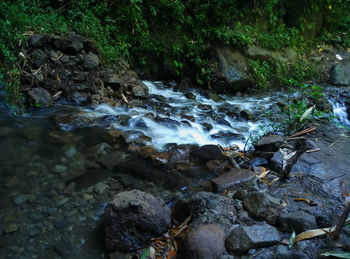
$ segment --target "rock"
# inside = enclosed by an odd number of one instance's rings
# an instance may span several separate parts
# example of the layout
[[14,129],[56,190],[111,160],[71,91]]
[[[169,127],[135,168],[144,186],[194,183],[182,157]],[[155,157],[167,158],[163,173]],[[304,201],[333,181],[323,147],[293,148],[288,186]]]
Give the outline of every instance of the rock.
[[268,164],[268,161],[264,158],[256,157],[249,161],[249,165],[252,167],[255,167]]
[[71,35],[67,36],[54,36],[52,40],[54,46],[58,49],[62,51],[67,54],[75,55],[79,53],[84,47],[84,43],[88,41],[83,37],[76,35]]
[[53,172],[58,173],[63,173],[67,172],[68,168],[67,166],[63,165],[56,165],[53,170]]
[[54,226],[58,229],[62,229],[68,225],[69,223],[69,222],[65,217],[61,217],[59,218],[55,221]]
[[216,145],[205,145],[197,149],[196,149],[192,152],[192,156],[198,159],[202,162],[206,162],[212,160],[227,160],[228,158],[224,155],[222,153],[221,149]]
[[350,85],[350,64],[342,65],[344,64],[336,64],[331,71],[330,78],[330,83],[333,85],[341,86],[345,86]]
[[48,58],[48,54],[45,52],[39,49],[38,49],[34,51],[33,50],[32,57],[32,63],[35,69],[39,69],[47,60]]
[[213,92],[209,92],[209,97],[215,102],[219,102],[224,100],[219,96]]
[[6,234],[12,233],[17,231],[18,230],[18,226],[15,224],[8,224],[10,225],[6,226],[5,231]]
[[257,179],[256,178],[249,169],[235,169],[231,171],[230,172],[216,178],[212,179],[211,184],[212,182],[213,190],[216,192],[222,192],[225,190],[238,190],[242,189],[253,180]]
[[23,204],[29,200],[31,196],[32,195],[26,194],[28,195],[19,195],[14,198],[14,201],[15,205],[19,205]]
[[293,61],[296,61],[297,57],[297,52],[291,49],[289,49],[283,52],[279,51],[274,51],[262,48],[258,46],[253,45],[249,45],[246,51],[246,54],[251,58],[257,60],[265,61],[269,61],[274,60],[279,62],[286,63]]
[[37,48],[43,47],[45,45],[48,38],[47,35],[43,34],[38,34],[31,36],[28,40],[28,42],[29,46]]
[[112,86],[110,87],[115,88],[120,87],[120,84],[121,82],[118,75],[111,70],[106,70],[103,75],[103,82],[107,85]]
[[244,118],[246,120],[252,120],[253,118],[253,117],[252,113],[248,110],[242,110],[240,113],[240,117]]
[[194,227],[203,224],[217,224],[222,226],[225,230],[226,234],[228,234],[236,220],[236,216],[235,201],[226,197],[208,192],[198,192],[185,200],[181,200],[175,207],[175,217],[178,222],[182,222],[190,215],[192,215],[192,221],[191,226]]
[[304,253],[300,251],[296,250],[296,248],[295,247],[291,248],[288,248],[288,246],[283,245],[279,245],[276,247],[275,254],[275,258],[278,259],[296,259],[294,258],[303,259],[309,259],[309,257]]
[[75,249],[73,244],[69,239],[63,238],[56,242],[55,247],[56,251],[64,257],[66,258],[72,256],[74,252],[74,248]]
[[[279,151],[275,152],[272,158],[271,159],[271,165],[272,169],[279,173],[283,176],[287,176],[289,173],[292,166],[296,159],[297,158],[296,153],[294,155],[290,153],[294,152],[287,149],[280,149]],[[289,159],[287,159],[285,158],[289,155],[290,155]]]
[[28,91],[28,95],[30,96],[33,101],[33,106],[45,107],[50,106],[53,104],[53,100],[51,95],[48,91],[43,88],[39,87],[37,87]]
[[140,83],[135,85],[135,86],[132,87],[132,92],[134,96],[141,97],[147,97],[149,94],[148,88],[142,83],[140,81]]
[[277,219],[279,211],[281,208],[282,201],[280,199],[270,196],[265,193],[257,192],[250,192],[243,201],[243,205],[244,209],[248,211],[252,216],[258,219],[266,220],[268,223],[274,225]]
[[100,63],[100,61],[97,55],[91,52],[88,52],[84,57],[84,61],[83,65],[84,69],[88,70],[89,71],[96,69]]
[[94,189],[95,193],[100,195],[102,194],[109,188],[108,185],[107,185],[103,183],[97,183],[94,187]]
[[244,226],[240,226],[232,230],[231,234],[230,234],[226,240],[226,246],[227,250],[231,253],[238,254],[243,254],[254,248],[259,248],[268,247],[277,244],[280,240],[280,236],[278,231],[273,227],[267,224],[262,225]]
[[199,259],[216,258],[224,254],[225,250],[225,232],[220,225],[210,224],[208,225],[200,225],[196,228],[190,231],[187,235],[185,240],[180,248],[182,258],[195,258]]
[[111,202],[109,202],[104,211],[104,225],[106,246],[110,249],[129,251],[140,248],[142,245],[153,237],[160,236],[163,232],[167,230],[171,222],[171,210],[162,199],[156,198],[152,195],[138,190],[134,190],[130,191],[122,192],[115,196]]
[[315,217],[312,215],[303,211],[297,211],[299,212],[285,213],[281,213],[278,218],[277,223],[278,228],[284,231],[286,231],[290,232],[295,231],[297,234],[307,230],[316,229],[318,228]]
[[341,135],[348,136],[347,132],[334,126],[334,125],[329,124],[327,125],[320,125],[315,132],[310,133],[307,139],[313,140],[317,143],[317,147],[321,150],[317,152],[306,153],[306,152],[299,156],[297,160],[291,169],[290,174],[301,172],[305,174],[309,174],[321,180],[321,188],[324,192],[337,197],[341,197],[342,190],[339,186],[349,186],[346,191],[350,192],[350,174],[347,172],[350,167],[350,159],[348,159],[350,151],[350,137],[340,137]]
[[256,151],[273,152],[277,151],[283,143],[284,141],[284,137],[279,135],[265,135],[257,141],[255,145],[255,149]]
[[196,100],[196,95],[190,92],[189,92],[185,94],[185,97],[192,100]]
[[220,73],[224,76],[225,82],[221,85],[217,85],[218,90],[222,91],[226,91],[232,94],[236,93],[238,91],[245,91],[253,86],[252,80],[248,77],[247,72],[247,64],[246,60],[242,54],[238,50],[232,49],[228,47],[218,47],[216,50],[217,58],[219,62],[219,67]]

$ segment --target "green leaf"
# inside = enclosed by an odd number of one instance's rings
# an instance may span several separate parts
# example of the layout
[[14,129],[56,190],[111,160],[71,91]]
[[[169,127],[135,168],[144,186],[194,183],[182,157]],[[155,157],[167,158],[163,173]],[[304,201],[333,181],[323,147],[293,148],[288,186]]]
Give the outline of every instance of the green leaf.
[[288,245],[290,249],[292,246],[293,246],[295,237],[296,235],[295,231],[293,231],[290,237]]
[[150,251],[150,247],[148,247],[143,253],[140,258],[141,259],[146,259],[147,257],[148,255],[149,257]]

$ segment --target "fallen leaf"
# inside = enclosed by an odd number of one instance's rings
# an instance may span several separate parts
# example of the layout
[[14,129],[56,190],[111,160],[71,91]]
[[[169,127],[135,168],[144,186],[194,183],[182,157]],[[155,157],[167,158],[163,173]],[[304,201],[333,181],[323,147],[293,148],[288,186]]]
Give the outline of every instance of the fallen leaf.
[[175,256],[176,258],[176,251],[173,249],[171,249],[168,254],[167,258],[170,259],[174,258]]
[[309,230],[301,233],[296,236],[294,240],[294,243],[296,243],[303,240],[308,239],[312,239],[310,238],[321,236],[326,234],[326,232],[324,231],[332,232],[334,231],[336,227],[335,226],[331,228],[317,229]]
[[328,251],[330,252],[325,252],[320,255],[323,256],[330,256],[340,258],[350,258],[350,252],[336,251]]
[[296,235],[295,231],[293,231],[290,237],[288,244],[289,248],[291,248],[293,246]]
[[304,120],[305,118],[311,114],[314,109],[315,109],[316,105],[313,105],[313,106],[306,110],[303,114],[300,119],[300,122]]

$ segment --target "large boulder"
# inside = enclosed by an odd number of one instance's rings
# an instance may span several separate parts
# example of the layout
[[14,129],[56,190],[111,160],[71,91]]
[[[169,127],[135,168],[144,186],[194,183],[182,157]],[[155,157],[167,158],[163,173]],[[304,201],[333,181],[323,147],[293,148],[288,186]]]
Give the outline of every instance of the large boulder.
[[280,236],[278,231],[273,227],[267,224],[262,225],[244,226],[240,226],[234,229],[231,233],[226,240],[226,246],[227,250],[231,253],[238,254],[243,254],[247,252],[251,249],[256,248],[268,247],[277,244],[280,240]]
[[242,54],[238,50],[227,47],[217,47],[216,51],[217,57],[219,64],[219,71],[224,77],[226,81],[223,85],[218,85],[218,91],[225,91],[230,93],[234,93],[238,91],[243,91],[247,90],[252,87],[253,83],[251,79],[249,78],[248,73],[248,66],[246,60]]
[[296,61],[297,57],[297,53],[295,50],[289,49],[288,49],[284,51],[274,51],[262,48],[258,46],[252,45],[251,45],[247,47],[246,54],[251,58],[256,60],[256,59],[264,61],[275,61],[284,63]]
[[139,248],[153,237],[157,237],[167,230],[171,222],[171,210],[163,200],[152,195],[138,190],[134,190],[130,191],[122,192],[115,196],[111,202],[109,202],[104,211],[104,225],[106,246],[110,249],[129,251],[134,250]]
[[201,225],[194,229],[189,232],[185,240],[182,244],[180,249],[181,253],[180,252],[181,258],[194,258],[198,259],[217,258],[225,253],[225,232],[221,226],[213,224],[208,225]]
[[336,64],[331,71],[330,78],[330,83],[333,85],[341,86],[345,86],[350,85],[350,63],[348,64]]

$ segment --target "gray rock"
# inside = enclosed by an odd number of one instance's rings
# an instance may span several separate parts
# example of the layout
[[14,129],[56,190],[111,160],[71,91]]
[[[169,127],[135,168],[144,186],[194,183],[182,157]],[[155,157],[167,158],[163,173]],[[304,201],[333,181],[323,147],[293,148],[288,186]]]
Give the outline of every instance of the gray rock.
[[228,158],[224,155],[222,153],[221,149],[216,145],[204,145],[198,149],[194,150],[192,154],[195,158],[197,158],[202,162],[206,162],[212,160],[227,160]]
[[221,73],[223,74],[226,81],[224,87],[225,91],[232,93],[239,91],[243,91],[249,89],[253,85],[252,80],[248,77],[247,72],[247,64],[246,60],[242,54],[237,50],[226,47],[218,47],[216,51],[217,53],[217,58],[219,62],[219,68]]
[[84,56],[84,61],[83,65],[84,69],[91,71],[92,70],[96,68],[97,68],[100,63],[100,61],[98,57],[95,53],[90,52]]
[[28,94],[32,99],[34,103],[32,103],[36,106],[45,107],[50,106],[53,104],[53,100],[51,95],[48,91],[43,88],[39,87],[37,87],[28,91]]
[[61,229],[65,227],[69,224],[69,221],[64,217],[60,217],[62,218],[59,218],[56,220],[54,224],[57,229]]
[[221,226],[213,224],[207,225],[201,225],[196,228],[192,230],[188,233],[186,238],[180,248],[181,254],[181,258],[194,258],[198,259],[217,258],[225,253],[225,232]]
[[279,151],[275,152],[272,158],[271,159],[271,168],[277,172],[284,176],[287,176],[289,173],[293,164],[296,160],[297,156],[295,155],[292,156],[288,159],[285,158],[285,153],[287,157],[287,152],[289,155],[292,151],[279,149]]
[[56,242],[55,247],[56,251],[60,254],[66,258],[69,256],[72,256],[74,252],[74,247],[72,241],[71,241],[68,239],[64,238]]
[[281,200],[268,195],[266,193],[256,192],[250,192],[243,201],[243,207],[254,217],[258,219],[262,219],[267,221],[270,224],[274,225],[277,219],[279,211],[281,208],[282,201]]
[[198,192],[190,197],[186,200],[183,200],[178,203],[175,208],[175,217],[180,223],[184,220],[190,215],[192,215],[192,221],[191,226],[194,227],[203,224],[217,224],[223,226],[227,234],[229,233],[232,227],[235,223],[237,218],[236,216],[235,201],[226,197],[208,192]]
[[342,65],[344,64],[336,64],[333,68],[331,72],[330,79],[330,83],[334,85],[341,86],[346,86],[350,84],[350,64]]
[[148,89],[143,83],[139,83],[132,87],[132,91],[133,95],[137,96],[138,97],[147,97],[149,93],[148,90]]
[[134,190],[130,191],[122,192],[115,196],[111,202],[109,202],[104,211],[104,225],[106,246],[110,249],[129,251],[140,248],[142,245],[153,237],[160,236],[163,232],[167,230],[171,222],[171,210],[162,199],[156,198],[152,195],[138,190]]
[[252,120],[253,118],[253,117],[252,113],[248,110],[242,110],[240,113],[240,117],[244,118],[246,120]]
[[68,36],[54,36],[52,39],[53,45],[58,49],[68,54],[75,55],[79,52],[84,48],[84,44],[87,40],[84,38],[80,36],[76,35],[72,35]]
[[34,68],[38,69],[46,62],[48,58],[48,54],[42,50],[40,49],[36,49],[32,54],[32,62],[34,66]]
[[294,247],[290,249],[287,247],[289,246],[279,245],[276,247],[275,254],[275,258],[278,259],[296,259],[294,258],[303,259],[309,259],[309,257],[304,253],[295,249],[295,247]]
[[225,190],[239,190],[243,188],[253,180],[257,178],[252,174],[251,170],[245,169],[236,169],[229,172],[211,180],[212,185],[215,192],[221,192]]
[[111,70],[106,70],[103,75],[103,83],[104,81],[105,85],[108,85],[112,87],[119,87],[121,82],[119,76]]
[[318,227],[314,216],[307,213],[303,211],[297,211],[299,212],[287,213],[281,213],[278,218],[277,221],[277,226],[284,231],[286,231],[290,232],[295,231],[297,234],[307,230],[315,229]]
[[259,151],[270,152],[274,152],[278,150],[283,143],[284,141],[284,137],[279,135],[265,135],[256,142],[255,146],[255,150]]
[[249,161],[249,165],[252,167],[255,167],[268,164],[268,161],[264,158],[256,157]]
[[259,248],[268,247],[277,244],[281,239],[278,231],[273,227],[267,224],[262,225],[244,226],[240,226],[232,230],[231,234],[230,234],[226,240],[226,246],[227,250],[231,253],[238,254],[243,254],[254,248]]
[[28,40],[28,42],[29,46],[36,47],[36,48],[43,47],[46,42],[48,38],[47,35],[43,34],[38,34],[31,36]]
[[29,200],[31,196],[32,195],[27,194],[25,195],[19,195],[14,198],[14,201],[15,205],[19,205],[23,204]]

